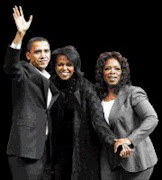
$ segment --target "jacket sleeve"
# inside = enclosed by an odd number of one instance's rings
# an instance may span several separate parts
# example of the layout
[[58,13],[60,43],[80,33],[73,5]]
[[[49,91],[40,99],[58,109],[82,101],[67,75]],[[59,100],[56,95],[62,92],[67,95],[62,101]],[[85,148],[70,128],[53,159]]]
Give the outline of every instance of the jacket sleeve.
[[23,69],[20,62],[20,58],[21,50],[17,50],[10,47],[8,47],[5,58],[4,65],[4,70],[7,75],[13,79],[17,79],[18,80],[22,79],[23,74],[23,72],[24,74]]
[[107,146],[112,148],[115,142],[115,140],[117,137],[112,131],[107,123],[104,118],[102,104],[101,106],[101,102],[93,86],[93,85],[90,84],[86,87],[88,87],[88,96],[89,106],[90,114],[92,121],[93,126],[99,137],[101,142],[105,144]]
[[152,133],[158,123],[158,118],[156,113],[153,107],[150,103],[144,90],[136,86],[132,92],[131,100],[133,108],[138,117],[139,121],[140,122],[136,122],[137,124],[137,126],[135,130],[131,133],[129,137],[128,137],[133,144],[135,146]]

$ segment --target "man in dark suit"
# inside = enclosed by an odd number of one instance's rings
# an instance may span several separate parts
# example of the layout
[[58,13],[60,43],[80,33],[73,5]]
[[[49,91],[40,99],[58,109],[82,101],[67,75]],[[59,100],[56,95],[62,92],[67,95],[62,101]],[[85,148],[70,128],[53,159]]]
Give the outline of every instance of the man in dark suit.
[[5,72],[11,77],[12,81],[12,98],[13,106],[12,123],[7,150],[8,158],[12,176],[13,180],[35,180],[50,179],[50,172],[48,177],[43,178],[45,175],[45,170],[48,164],[47,160],[48,150],[48,122],[47,118],[48,116],[47,109],[50,102],[51,97],[51,93],[49,87],[49,81],[50,75],[45,69],[48,65],[51,55],[49,42],[45,38],[37,37],[33,38],[28,42],[26,56],[29,62],[25,61],[20,61],[21,48],[21,44],[24,37],[31,24],[32,20],[32,15],[27,22],[24,18],[23,11],[21,7],[16,7],[16,5],[13,9],[13,16],[17,28],[17,32],[13,42],[10,47],[8,47],[5,59],[4,68]]

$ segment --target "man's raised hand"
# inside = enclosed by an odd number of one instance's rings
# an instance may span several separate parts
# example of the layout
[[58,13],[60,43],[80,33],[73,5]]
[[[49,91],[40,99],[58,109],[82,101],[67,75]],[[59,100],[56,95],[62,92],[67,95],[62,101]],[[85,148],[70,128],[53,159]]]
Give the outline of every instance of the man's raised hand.
[[19,8],[16,6],[14,6],[13,9],[13,18],[14,18],[17,29],[18,32],[21,33],[25,33],[29,28],[31,24],[33,17],[31,14],[28,21],[25,20],[22,8],[20,5]]

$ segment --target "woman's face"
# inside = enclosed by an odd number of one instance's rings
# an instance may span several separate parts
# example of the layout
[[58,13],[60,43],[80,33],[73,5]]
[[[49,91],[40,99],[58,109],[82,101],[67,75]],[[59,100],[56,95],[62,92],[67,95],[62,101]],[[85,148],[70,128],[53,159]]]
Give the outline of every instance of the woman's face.
[[116,86],[119,82],[121,78],[122,71],[121,66],[119,62],[119,61],[114,58],[111,58],[107,60],[103,69],[103,76],[104,80],[108,85],[114,87],[112,86]]
[[55,68],[55,70],[58,76],[63,80],[67,80],[73,75],[74,71],[74,66],[72,62],[66,57],[68,56],[62,55],[58,55],[57,58]]

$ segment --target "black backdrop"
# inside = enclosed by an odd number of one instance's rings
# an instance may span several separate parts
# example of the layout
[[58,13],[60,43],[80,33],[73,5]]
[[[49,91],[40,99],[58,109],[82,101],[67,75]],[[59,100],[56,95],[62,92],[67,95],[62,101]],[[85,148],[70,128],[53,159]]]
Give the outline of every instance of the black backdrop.
[[[42,36],[47,38],[51,45],[52,50],[56,48],[71,44],[74,45],[80,54],[82,61],[82,70],[84,73],[86,78],[93,82],[94,82],[94,74],[95,64],[99,54],[105,51],[118,51],[128,58],[131,71],[132,81],[134,85],[142,87],[147,93],[151,102],[159,116],[159,121],[161,116],[160,107],[161,99],[160,87],[161,82],[160,78],[161,71],[160,38],[160,17],[159,4],[148,2],[143,4],[136,2],[123,3],[115,1],[99,1],[91,3],[87,1],[83,2],[75,1],[42,1],[30,0],[26,1],[16,0],[6,0],[0,8],[0,27],[1,31],[0,44],[1,59],[0,64],[1,95],[2,99],[1,104],[1,129],[0,133],[1,141],[0,149],[1,167],[2,174],[4,174],[6,178],[4,179],[10,178],[5,152],[11,123],[11,86],[10,82],[3,72],[3,66],[4,58],[7,46],[13,39],[16,32],[16,28],[12,16],[12,7],[15,5],[22,5],[26,19],[28,19],[31,14],[33,15],[33,21],[23,41],[22,59],[25,59],[24,55],[27,41],[32,37],[37,36]],[[160,122],[159,125],[151,135],[152,140],[159,158],[159,161],[155,168],[154,172],[151,179],[156,179],[160,170]]]

